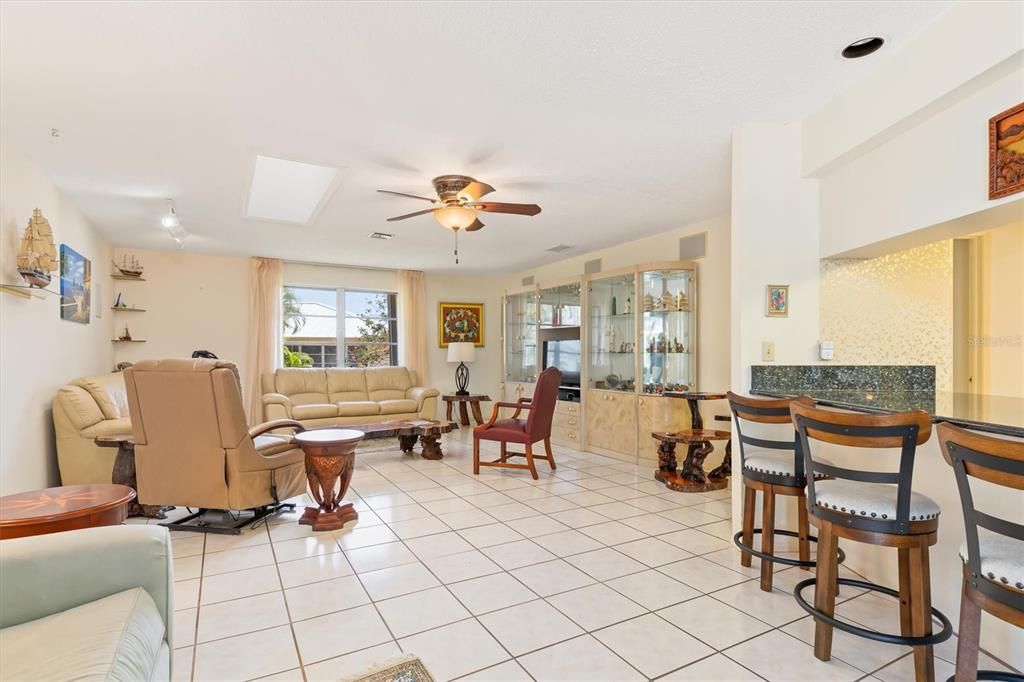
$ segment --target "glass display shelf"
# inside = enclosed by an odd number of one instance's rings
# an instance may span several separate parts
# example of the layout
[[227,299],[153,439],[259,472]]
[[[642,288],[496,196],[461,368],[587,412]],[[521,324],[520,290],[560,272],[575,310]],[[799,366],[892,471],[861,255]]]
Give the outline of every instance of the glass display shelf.
[[635,391],[636,371],[636,329],[637,313],[635,305],[635,274],[628,274],[590,281],[588,289],[588,384],[589,388],[628,391]]
[[647,394],[661,394],[667,391],[695,390],[695,314],[693,310],[695,292],[693,271],[686,269],[648,271],[643,273],[641,307],[643,392]]

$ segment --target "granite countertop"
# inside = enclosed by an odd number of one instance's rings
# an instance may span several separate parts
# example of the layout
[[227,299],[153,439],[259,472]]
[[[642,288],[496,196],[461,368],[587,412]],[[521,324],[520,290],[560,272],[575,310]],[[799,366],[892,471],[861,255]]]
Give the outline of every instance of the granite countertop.
[[890,412],[920,409],[930,414],[936,422],[945,421],[970,429],[1024,438],[1024,399],[1006,396],[982,395],[929,390],[805,388],[800,390],[790,389],[774,389],[759,387],[751,390],[751,394],[774,397],[793,397],[806,394],[823,405],[867,412]]

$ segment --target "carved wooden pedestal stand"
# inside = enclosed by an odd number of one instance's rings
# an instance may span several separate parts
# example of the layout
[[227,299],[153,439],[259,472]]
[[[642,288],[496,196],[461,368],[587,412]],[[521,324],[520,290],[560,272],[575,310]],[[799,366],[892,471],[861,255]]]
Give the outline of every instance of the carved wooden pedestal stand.
[[[703,428],[703,420],[699,410],[699,401],[726,399],[725,394],[702,392],[666,392],[665,397],[687,399],[691,415],[691,429],[674,432],[655,432],[651,435],[659,441],[659,469],[654,476],[671,489],[683,492],[704,492],[726,488],[731,470],[731,442],[727,444],[724,458],[720,466],[708,474],[703,467],[704,460],[715,449],[710,441],[719,440],[731,441],[731,432]],[[687,444],[688,450],[682,468],[678,472],[675,453],[676,443]]]
[[[298,522],[302,525],[311,525],[314,531],[335,530],[342,528],[347,522],[358,519],[358,514],[351,503],[341,504],[349,486],[354,469],[355,449],[364,436],[363,432],[349,429],[314,429],[296,434],[294,438],[304,451],[306,473],[310,489],[318,507],[307,507]],[[336,481],[339,487],[335,491]]]

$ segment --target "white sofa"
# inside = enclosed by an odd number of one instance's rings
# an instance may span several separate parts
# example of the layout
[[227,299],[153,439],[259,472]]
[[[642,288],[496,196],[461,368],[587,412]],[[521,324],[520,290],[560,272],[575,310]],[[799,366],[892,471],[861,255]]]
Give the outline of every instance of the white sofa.
[[433,419],[437,408],[438,389],[415,385],[414,374],[404,367],[370,368],[280,369],[262,376],[264,419],[268,421],[282,418],[295,419],[307,427],[334,425],[368,423],[414,418]]
[[168,530],[158,526],[126,525],[84,529],[2,541],[0,564],[0,678],[6,680],[170,680],[174,625],[172,553]]

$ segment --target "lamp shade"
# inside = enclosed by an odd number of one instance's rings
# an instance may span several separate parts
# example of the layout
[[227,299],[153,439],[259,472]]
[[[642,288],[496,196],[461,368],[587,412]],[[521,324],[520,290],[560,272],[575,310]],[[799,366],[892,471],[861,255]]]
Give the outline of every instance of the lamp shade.
[[448,345],[447,362],[473,362],[475,358],[475,346],[473,342],[453,342]]

